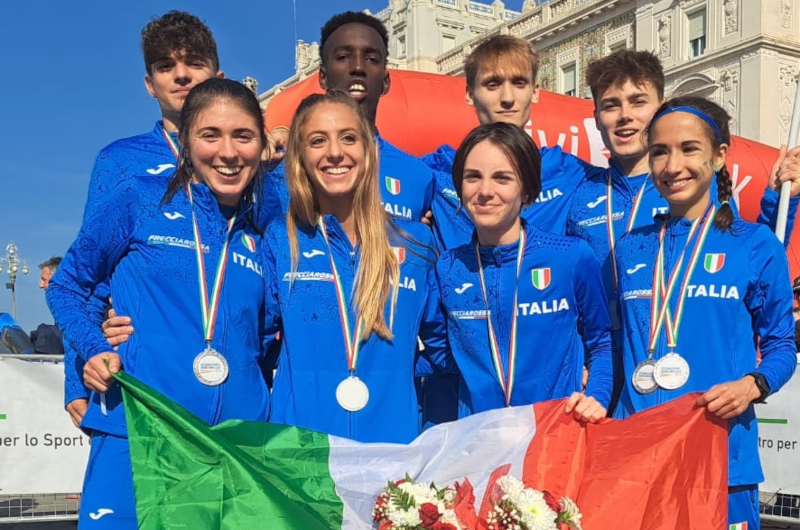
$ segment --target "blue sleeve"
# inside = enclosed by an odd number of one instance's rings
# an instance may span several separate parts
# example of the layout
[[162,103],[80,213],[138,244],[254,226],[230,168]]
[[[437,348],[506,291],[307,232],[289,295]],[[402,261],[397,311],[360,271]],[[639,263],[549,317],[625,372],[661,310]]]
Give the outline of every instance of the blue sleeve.
[[581,241],[575,246],[580,258],[575,263],[573,273],[575,284],[575,296],[578,307],[578,326],[587,355],[589,375],[586,394],[593,397],[607,409],[610,405],[613,386],[613,377],[611,343],[611,326],[608,305],[599,264],[587,244]]
[[759,347],[762,359],[756,371],[764,375],[773,393],[779,390],[792,376],[797,366],[797,359],[794,338],[795,323],[792,309],[793,297],[788,264],[784,250],[776,238],[765,229],[759,229],[756,233],[750,255],[750,281],[752,285],[744,301],[754,323],[756,333],[760,338]]
[[445,144],[433,152],[422,156],[420,160],[433,170],[438,172],[442,172],[451,175],[455,152],[450,146]]
[[55,274],[46,292],[47,304],[66,340],[77,348],[79,354],[85,361],[97,354],[109,351],[110,347],[97,323],[96,311],[91,301],[96,288],[109,279],[111,272],[128,247],[133,233],[140,192],[135,181],[126,179],[117,181],[111,192],[96,197],[93,203],[87,204],[82,227]]
[[113,156],[105,149],[98,154],[93,167],[88,188],[86,206],[84,212],[84,223],[92,210],[92,206],[113,190],[122,173]]
[[265,290],[265,296],[261,326],[261,332],[262,354],[260,364],[262,372],[268,381],[272,381],[272,371],[276,368],[280,349],[280,307],[278,297],[278,288],[277,269],[274,254],[270,245],[271,239],[267,233],[262,240],[261,251],[264,274]]
[[[447,341],[447,329],[445,316],[442,310],[439,289],[434,266],[430,266],[427,276],[428,297],[420,326],[419,336],[424,345],[423,357],[429,361],[431,373],[446,373],[459,374],[458,370]],[[418,361],[415,376],[428,375],[421,372],[425,364]]]
[[[774,233],[776,228],[778,207],[780,194],[776,191],[770,188],[766,188],[761,200],[761,208],[758,218],[758,223],[768,226]],[[800,204],[800,197],[792,197],[790,198],[784,242],[784,247],[788,247],[794,224],[798,207]]]
[[[65,339],[63,343],[65,352],[64,360],[65,382],[65,406],[76,399],[89,399],[91,392],[83,383],[83,372],[85,361],[78,353],[76,348]],[[89,303],[93,316],[92,320],[97,327],[101,328],[108,307],[109,285],[105,283],[95,290]]]
[[69,403],[78,399],[89,399],[91,392],[83,385],[83,370],[85,362],[77,353],[77,351],[68,341],[64,340],[65,355],[63,360],[65,377],[64,394],[64,406],[68,405]]

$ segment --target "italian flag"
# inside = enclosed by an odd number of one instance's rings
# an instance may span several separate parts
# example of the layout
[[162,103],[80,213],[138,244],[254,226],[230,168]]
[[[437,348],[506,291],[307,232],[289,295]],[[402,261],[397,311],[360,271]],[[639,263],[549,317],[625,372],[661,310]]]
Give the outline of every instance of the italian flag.
[[212,427],[131,376],[116,374],[123,389],[131,450],[139,529],[190,528],[246,529],[251,528],[322,530],[340,529],[373,529],[372,508],[385,483],[409,476],[416,481],[446,486],[469,479],[477,502],[461,513],[471,513],[471,529],[484,530],[487,504],[480,505],[488,484],[505,472],[522,478],[527,486],[574,498],[583,513],[583,528],[590,530],[622,529],[673,530],[677,528],[723,528],[727,526],[727,428],[725,422],[708,418],[703,409],[693,407],[697,395],[689,395],[622,421],[607,420],[598,425],[583,425],[563,412],[564,400],[495,410],[429,429],[408,445],[381,443],[364,444],[295,427],[257,422],[231,421]]
[[713,274],[719,271],[723,268],[725,260],[725,253],[706,253],[704,261],[704,267],[706,271]]
[[391,178],[393,177],[385,176],[385,185],[387,189],[391,194],[396,195],[400,194],[401,188],[401,184],[399,179]]

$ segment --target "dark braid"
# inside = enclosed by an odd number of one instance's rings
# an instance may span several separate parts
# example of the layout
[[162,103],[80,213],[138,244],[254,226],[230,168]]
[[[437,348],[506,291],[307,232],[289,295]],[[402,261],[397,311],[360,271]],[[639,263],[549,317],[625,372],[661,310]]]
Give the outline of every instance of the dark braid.
[[715,214],[714,223],[716,228],[721,231],[726,231],[730,229],[734,219],[734,214],[729,202],[732,198],[732,181],[726,166],[724,164],[716,173],[716,181],[718,189],[718,199],[721,205]]
[[[664,112],[675,107],[689,107],[704,114],[714,121],[719,131],[719,137],[710,124],[701,119],[701,123],[714,150],[719,150],[721,143],[730,146],[731,140],[729,128],[730,117],[724,109],[715,103],[703,98],[691,96],[684,96],[671,99],[662,104],[656,112],[649,125],[647,131],[649,139],[654,124]],[[729,203],[732,198],[732,181],[725,165],[715,171],[718,194],[718,200],[721,206],[717,209],[714,220],[715,228],[721,231],[726,231],[730,229],[734,220],[733,210]]]

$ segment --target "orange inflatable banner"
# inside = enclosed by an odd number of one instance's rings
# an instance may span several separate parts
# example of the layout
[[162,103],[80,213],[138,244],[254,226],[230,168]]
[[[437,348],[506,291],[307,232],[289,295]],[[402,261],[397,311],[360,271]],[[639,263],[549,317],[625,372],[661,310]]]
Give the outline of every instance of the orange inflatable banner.
[[[465,78],[399,70],[390,70],[391,86],[389,93],[381,99],[377,120],[377,125],[383,137],[400,148],[417,156],[431,152],[444,143],[457,147],[467,132],[478,124],[474,108],[465,103]],[[559,145],[565,150],[595,165],[607,166],[608,154],[593,120],[593,101],[542,91],[538,103],[532,105],[531,120],[526,128],[539,146]],[[755,221],[760,210],[760,201],[767,183],[770,171],[778,155],[778,149],[745,138],[733,137],[727,163],[733,182],[734,198],[744,219]],[[268,130],[280,125],[289,125],[299,102],[310,93],[321,92],[316,74],[281,92],[270,101],[265,113]],[[800,273],[800,232],[794,230],[787,252],[793,278]]]

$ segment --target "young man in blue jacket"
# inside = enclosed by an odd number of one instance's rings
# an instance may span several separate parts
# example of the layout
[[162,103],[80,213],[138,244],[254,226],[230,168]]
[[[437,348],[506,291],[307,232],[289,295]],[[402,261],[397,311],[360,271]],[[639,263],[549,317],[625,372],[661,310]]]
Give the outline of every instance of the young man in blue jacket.
[[[380,153],[380,169],[379,173],[382,204],[386,212],[401,219],[418,221],[430,210],[433,191],[433,176],[431,170],[417,158],[402,151],[381,137],[375,125],[378,106],[381,97],[390,91],[391,81],[387,68],[388,54],[388,33],[381,21],[365,13],[348,11],[332,16],[321,29],[319,83],[323,90],[337,89],[345,91],[357,101],[373,126]],[[288,211],[288,189],[285,179],[284,166],[282,162],[268,176],[266,181],[265,206],[262,210],[272,217],[283,215]]]
[[[150,21],[143,29],[141,45],[146,71],[144,82],[148,93],[157,100],[162,116],[150,132],[116,141],[101,149],[96,159],[89,185],[87,205],[92,204],[105,194],[121,179],[143,176],[150,179],[163,192],[177,165],[177,129],[180,112],[187,94],[196,85],[212,77],[225,77],[220,69],[216,43],[210,29],[194,15],[179,11],[172,11]],[[72,348],[66,348],[65,367],[65,407],[73,421],[79,424],[87,409],[89,394],[82,381],[82,362]],[[104,312],[108,303],[108,287],[102,286],[93,295],[100,314]],[[130,325],[130,319],[121,316],[119,321]],[[133,328],[121,327],[121,331],[131,333]]]
[[[539,87],[536,79],[539,63],[538,55],[524,39],[508,35],[496,35],[482,42],[465,60],[466,102],[475,108],[480,124],[504,122],[523,128],[531,121],[531,104],[538,103]],[[545,231],[563,233],[566,220],[566,208],[586,165],[577,158],[565,155],[558,145],[551,147],[539,147],[542,158],[542,190],[532,206],[522,211],[524,220]],[[435,234],[442,249],[454,248],[470,241],[474,227],[469,217],[461,207],[454,189],[452,171],[455,149],[446,143],[436,151],[421,158],[436,172],[436,183],[432,206]]]
[[[567,234],[578,236],[588,242],[601,264],[614,329],[620,329],[616,274],[613,249],[616,241],[633,228],[652,224],[654,215],[667,212],[667,204],[655,188],[649,176],[649,155],[644,134],[652,116],[664,100],[665,79],[661,62],[653,53],[646,51],[622,50],[590,63],[587,68],[586,79],[592,91],[595,105],[595,120],[605,146],[611,154],[609,168],[589,167],[570,202],[567,217]],[[780,181],[793,179],[797,175],[792,169],[791,160],[800,155],[800,148],[794,148],[785,159],[781,153],[772,171],[769,184],[762,199],[759,222],[774,227],[777,210],[778,194],[774,188],[780,188]],[[795,197],[800,193],[800,185],[793,182],[788,235],[800,200]],[[711,195],[716,197],[716,188]]]

